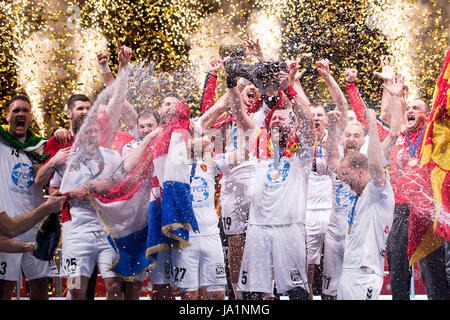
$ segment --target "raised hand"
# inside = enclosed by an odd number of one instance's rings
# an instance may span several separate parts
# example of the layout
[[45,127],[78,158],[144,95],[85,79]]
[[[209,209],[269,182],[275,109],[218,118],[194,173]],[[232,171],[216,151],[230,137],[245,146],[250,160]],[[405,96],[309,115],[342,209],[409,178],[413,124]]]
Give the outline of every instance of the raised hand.
[[403,75],[399,74],[397,76],[392,79],[394,80],[388,83],[384,83],[383,86],[391,95],[400,97],[404,97],[405,94],[408,90],[404,83],[404,79]]
[[223,60],[219,58],[213,58],[210,62],[210,67],[208,72],[213,75],[216,77],[220,69],[222,69],[224,64],[224,60]]
[[329,127],[333,127],[335,128],[338,124],[341,118],[341,112],[340,112],[337,110],[334,110],[327,112],[328,121],[328,125]]
[[107,65],[109,61],[111,53],[107,51],[103,52],[102,52],[97,55],[97,60],[100,66],[101,65]]
[[295,82],[299,81],[300,79],[304,74],[307,70],[308,69],[302,69],[299,73],[298,70],[295,76]]
[[119,39],[117,41],[118,53],[118,57],[120,66],[123,67],[127,66],[131,59],[132,55],[132,49],[126,46],[122,46]]
[[352,82],[356,81],[357,76],[358,72],[356,69],[346,69],[344,72],[344,77],[345,75],[346,82]]
[[293,85],[296,80],[300,79],[301,75],[298,74],[298,71],[299,67],[298,62],[294,60],[290,60],[287,64],[288,64],[289,72],[288,71],[289,77],[289,84],[292,85]]
[[367,120],[369,123],[370,126],[376,122],[376,114],[375,110],[371,108],[368,108],[364,110],[364,115]]
[[326,77],[326,76],[330,75],[329,60],[327,59],[322,59],[316,62],[316,67],[319,73],[322,77]]
[[393,57],[391,56],[382,56],[380,59],[382,69],[381,73],[377,72],[374,72],[374,74],[385,82],[389,82],[394,80],[395,74],[395,62]]
[[250,55],[257,57],[259,61],[262,61],[264,59],[261,47],[259,41],[259,39],[256,39],[256,41],[250,40],[244,40],[245,45],[246,43],[247,49],[247,54]]

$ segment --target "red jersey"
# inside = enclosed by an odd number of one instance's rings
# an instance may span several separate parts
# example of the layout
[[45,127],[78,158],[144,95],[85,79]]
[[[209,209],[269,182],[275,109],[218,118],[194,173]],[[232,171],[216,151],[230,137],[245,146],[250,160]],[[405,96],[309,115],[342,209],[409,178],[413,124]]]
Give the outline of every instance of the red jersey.
[[[350,104],[352,108],[355,113],[357,120],[369,131],[369,125],[364,115],[364,111],[368,108],[361,97],[358,89],[354,82],[348,83],[347,81],[346,86],[347,90]],[[381,142],[389,135],[389,129],[384,126],[378,119],[377,121],[377,129],[379,137]]]
[[[57,142],[57,141],[53,135],[47,142],[44,149],[44,153],[48,153],[53,157],[59,150],[64,148],[71,147],[75,138],[74,136],[71,136],[71,138],[65,146],[63,146]],[[70,206],[68,202],[69,201],[65,201],[61,214],[61,222],[63,223],[67,221],[71,220],[70,210]],[[48,158],[44,163],[45,164],[52,158]]]
[[[406,134],[401,134],[393,147],[391,154],[391,182],[394,192],[395,200],[396,204],[410,204],[419,205],[433,209],[432,198],[432,193],[429,176],[424,169],[419,166],[419,162],[416,163],[410,153],[410,148]],[[418,159],[422,143],[417,141],[420,135],[421,131],[409,133],[409,138],[412,145],[413,146],[417,145],[414,158]]]

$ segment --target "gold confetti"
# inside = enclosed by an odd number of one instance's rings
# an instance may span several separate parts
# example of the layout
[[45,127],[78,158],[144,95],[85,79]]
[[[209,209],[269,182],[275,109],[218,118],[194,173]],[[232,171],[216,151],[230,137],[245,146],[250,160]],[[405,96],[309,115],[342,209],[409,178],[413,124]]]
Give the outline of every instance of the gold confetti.
[[[332,74],[345,93],[343,71],[350,67],[358,69],[358,86],[368,106],[378,108],[382,92],[381,81],[374,76],[374,71],[380,71],[380,56],[392,55],[398,60],[397,71],[405,73],[411,92],[430,102],[436,81],[449,41],[449,14],[448,1],[442,0],[421,1],[407,0],[295,0],[255,0],[251,1],[199,0],[108,0],[88,1],[24,0],[12,1],[0,0],[0,103],[3,107],[9,97],[18,93],[26,93],[31,97],[35,121],[32,127],[47,136],[56,128],[67,126],[64,108],[68,96],[74,93],[85,93],[93,99],[104,86],[95,55],[104,50],[112,52],[110,66],[114,74],[118,72],[117,39],[133,49],[133,61],[152,61],[163,82],[161,96],[153,96],[154,104],[159,103],[164,92],[174,90],[187,95],[195,117],[200,112],[199,105],[203,83],[211,57],[217,54],[218,47],[225,36],[246,39],[260,38],[265,54],[279,56],[284,59],[297,58],[307,71],[301,80],[305,90],[311,99],[329,106],[330,96],[315,69],[314,62],[321,58],[329,59]],[[218,81],[218,94],[224,91],[224,81]],[[2,121],[5,122],[5,108],[2,108]]]

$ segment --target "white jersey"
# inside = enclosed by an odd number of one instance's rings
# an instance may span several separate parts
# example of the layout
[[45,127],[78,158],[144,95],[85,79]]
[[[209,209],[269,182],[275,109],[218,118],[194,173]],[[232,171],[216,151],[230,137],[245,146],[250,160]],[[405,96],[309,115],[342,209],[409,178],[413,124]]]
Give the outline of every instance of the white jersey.
[[[36,170],[34,167],[38,162],[29,157],[24,151],[14,148],[4,139],[0,137],[0,172],[2,173],[0,198],[0,202],[5,212],[11,217],[15,217],[33,210],[44,202],[43,192],[43,188],[34,183]],[[34,241],[36,236],[37,231],[39,224],[38,224],[30,230],[15,238],[22,241]],[[35,151],[43,153],[44,144]]]
[[[226,216],[238,209],[237,206],[247,206],[251,200],[248,189],[252,186],[253,180],[255,176],[255,166],[253,161],[245,161],[233,168],[226,174],[224,174],[221,180],[221,208],[222,216]],[[225,143],[226,141],[225,152],[227,153],[235,151],[238,149],[238,130],[235,122],[231,122],[226,125],[225,130]]]
[[125,145],[122,149],[122,159],[126,158],[129,154],[131,154],[133,150],[137,148],[137,147],[142,141],[142,139],[135,139]]
[[386,173],[386,185],[384,189],[376,188],[370,180],[360,197],[355,199],[354,213],[349,220],[349,226],[351,226],[350,234],[346,233],[345,246],[343,269],[358,269],[364,266],[370,268],[378,275],[383,276],[384,272],[385,246],[386,242],[393,220],[395,199],[393,191],[390,183],[390,175]]
[[329,175],[329,170],[326,162],[324,153],[322,145],[318,145],[316,156],[316,171],[311,171],[309,175],[309,180],[307,202],[307,209],[310,210],[331,209],[333,206],[332,181]]
[[200,233],[196,233],[191,230],[189,236],[198,236],[219,233],[218,223],[219,219],[215,209],[215,177],[220,174],[229,170],[228,165],[222,165],[220,161],[217,161],[212,164],[208,164],[203,161],[195,162],[195,171],[190,182],[192,205],[199,229]]
[[[332,182],[330,176],[330,171],[328,168],[325,157],[325,151],[322,143],[317,144],[317,149],[315,157],[315,170],[310,171],[309,181],[307,203],[307,209],[312,210],[331,209],[333,203],[332,186]],[[327,135],[325,135],[322,141],[326,141]]]
[[333,239],[337,241],[344,240],[346,236],[348,223],[348,218],[355,200],[356,198],[356,193],[351,189],[349,185],[341,181],[336,174],[332,172],[330,176],[332,180],[333,186],[333,210],[330,216],[327,233]]
[[[78,232],[100,231],[104,231],[104,227],[100,221],[95,210],[89,201],[83,201],[73,198],[69,200],[71,217],[72,217],[71,230]],[[104,168],[102,172],[95,180],[120,181],[120,178],[123,178],[123,172],[121,169],[121,158],[119,153],[115,150],[99,147],[104,161]],[[61,187],[62,177],[65,173],[66,166],[64,166],[57,170],[50,182],[50,185],[55,188]],[[90,171],[84,164],[80,164],[80,167],[77,173],[80,177],[90,175]]]
[[281,157],[279,163],[279,177],[276,179],[270,175],[274,170],[274,159],[258,160],[256,164],[256,173],[253,190],[253,201],[250,208],[249,219],[249,224],[270,225],[276,225],[298,223],[305,223],[305,215],[309,175],[311,168],[314,150],[314,146],[306,146],[305,142],[299,129],[297,133],[299,140],[300,149],[291,157]]

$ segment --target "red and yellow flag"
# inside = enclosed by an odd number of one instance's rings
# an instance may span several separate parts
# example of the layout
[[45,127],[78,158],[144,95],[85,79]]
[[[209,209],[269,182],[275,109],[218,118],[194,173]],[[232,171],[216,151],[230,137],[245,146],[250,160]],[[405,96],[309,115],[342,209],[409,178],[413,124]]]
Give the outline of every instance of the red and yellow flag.
[[430,178],[430,182],[433,197],[436,208],[432,219],[425,219],[419,216],[411,215],[410,220],[410,238],[408,246],[408,254],[410,261],[410,265],[424,257],[439,247],[444,243],[445,239],[450,240],[450,129],[450,47],[447,54],[434,90],[432,108],[428,122],[426,127],[420,155],[421,159],[420,165],[425,169]]

